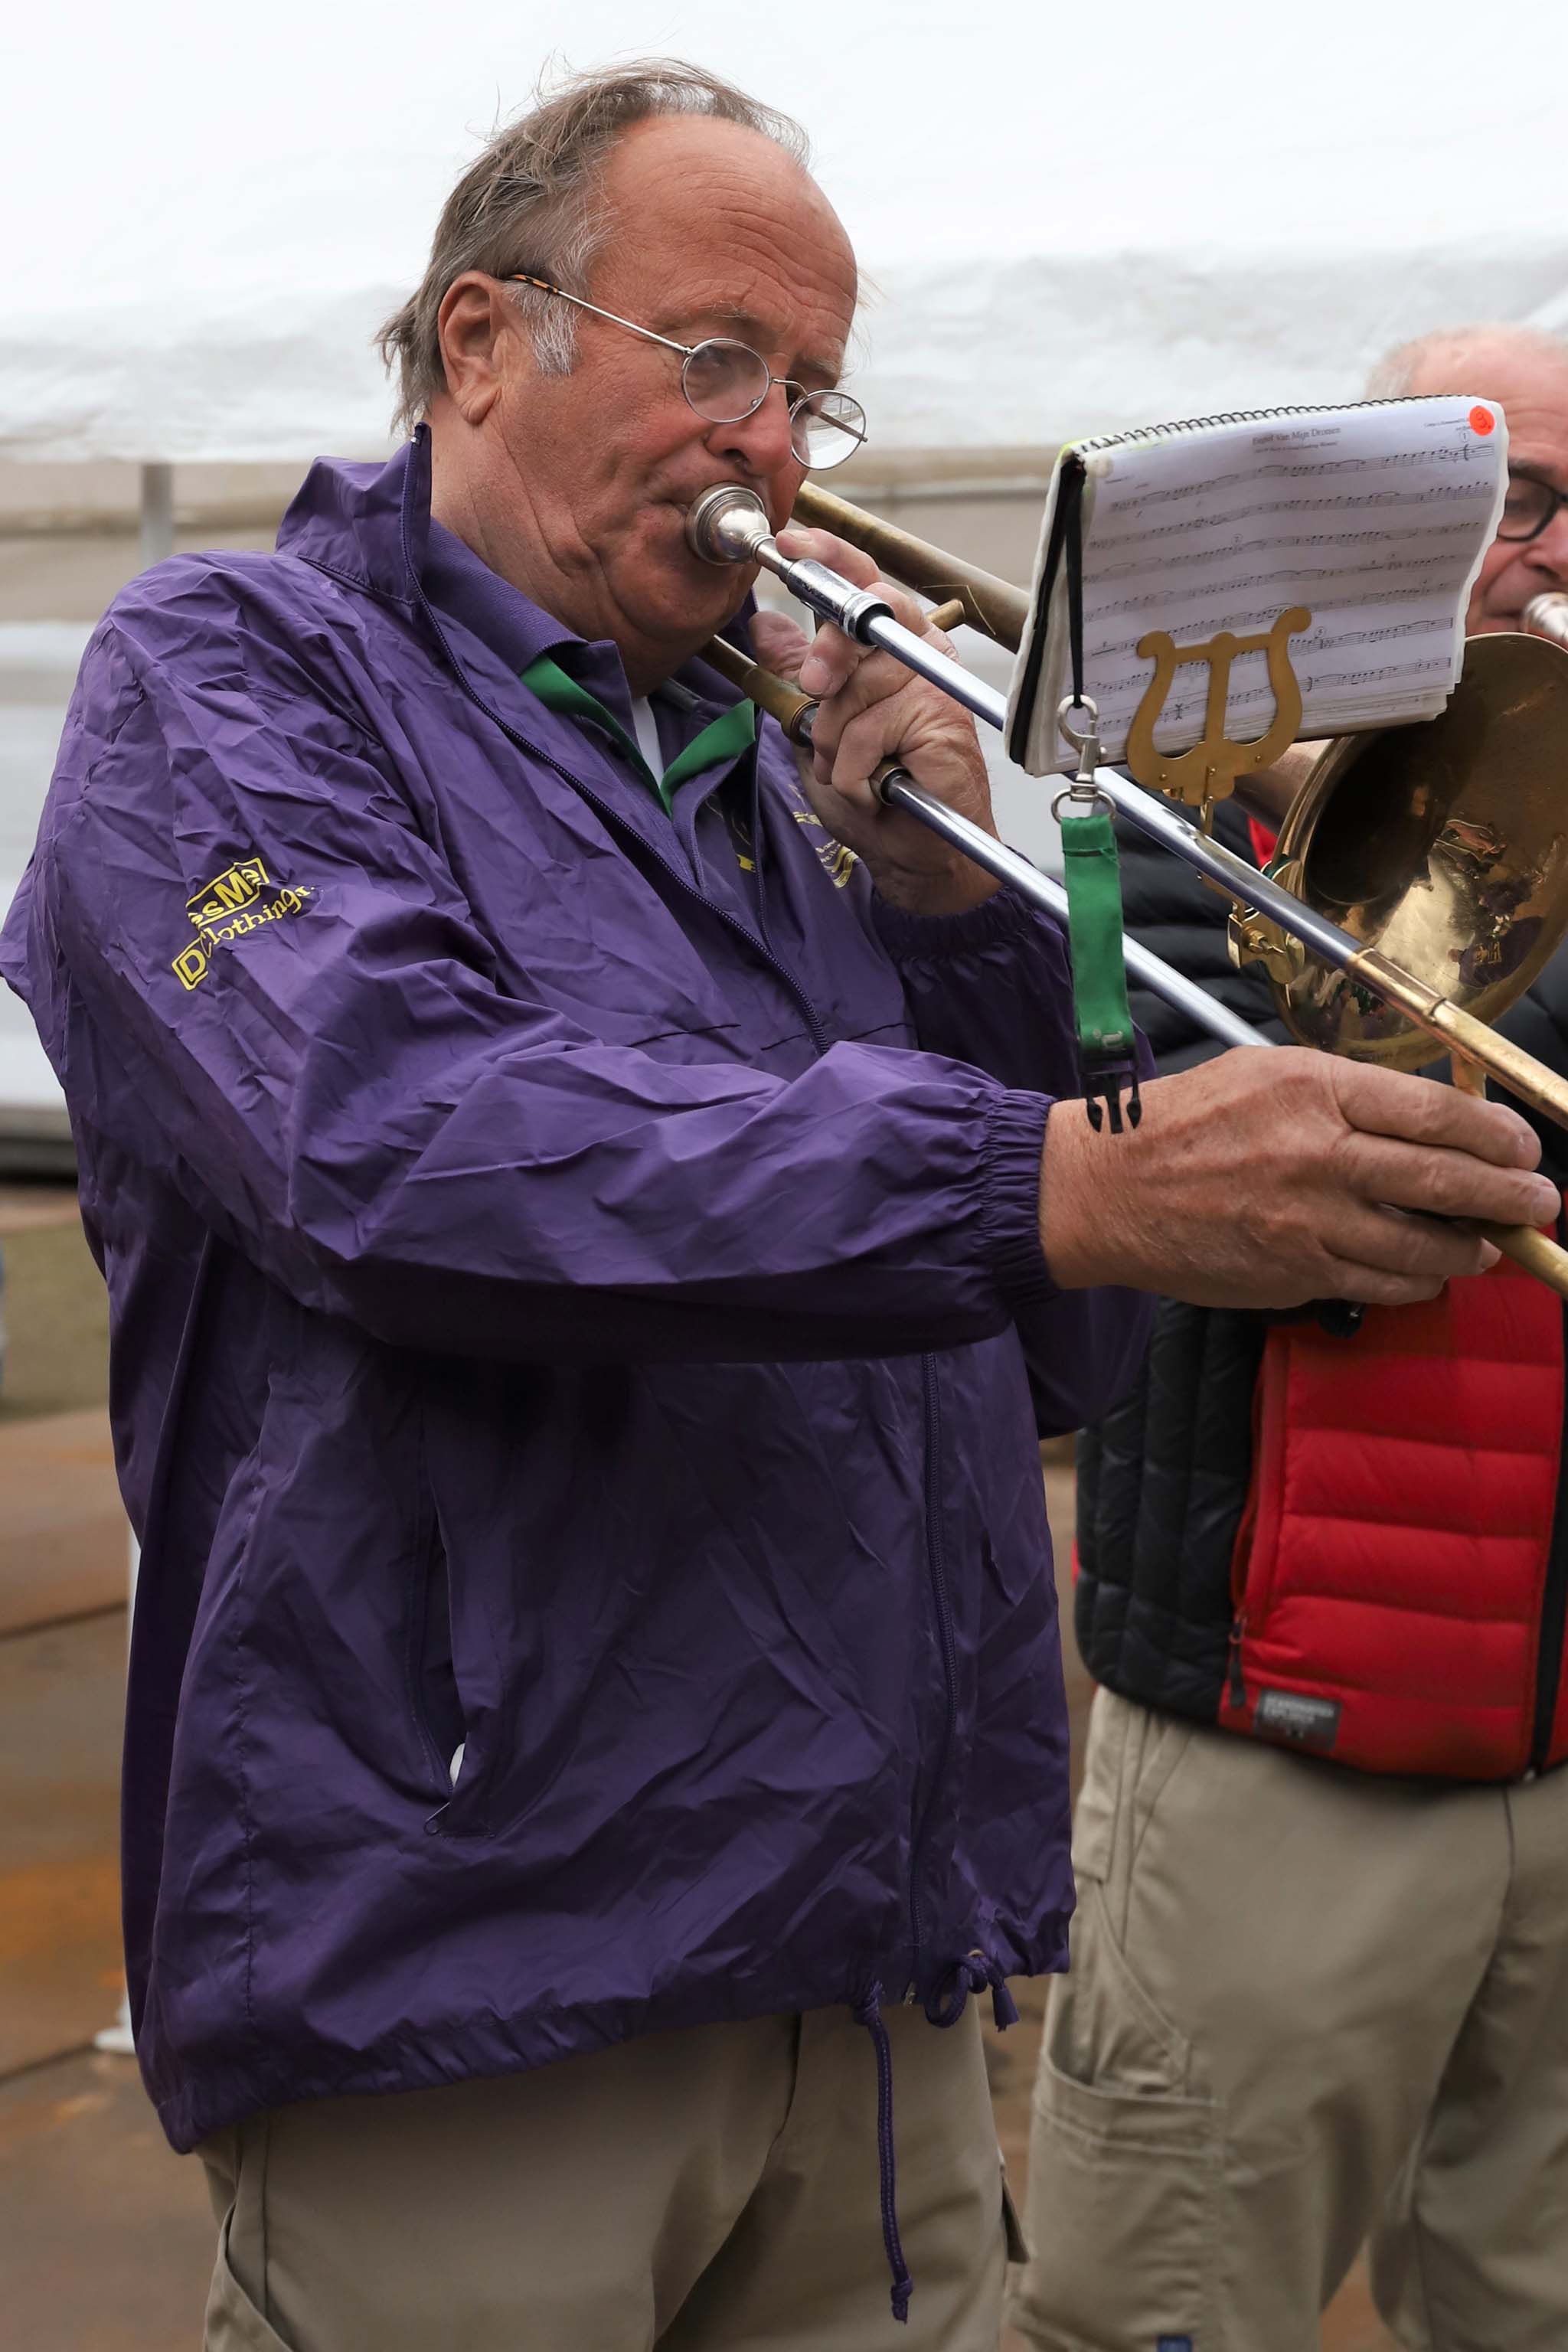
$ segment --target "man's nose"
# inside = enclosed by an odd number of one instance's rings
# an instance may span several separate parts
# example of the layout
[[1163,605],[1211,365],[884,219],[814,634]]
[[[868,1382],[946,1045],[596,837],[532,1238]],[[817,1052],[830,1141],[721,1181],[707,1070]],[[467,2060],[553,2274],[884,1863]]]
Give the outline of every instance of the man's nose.
[[737,465],[757,479],[768,479],[784,468],[801,464],[793,448],[788,388],[775,379],[759,407],[744,419],[714,426],[711,445],[717,454]]

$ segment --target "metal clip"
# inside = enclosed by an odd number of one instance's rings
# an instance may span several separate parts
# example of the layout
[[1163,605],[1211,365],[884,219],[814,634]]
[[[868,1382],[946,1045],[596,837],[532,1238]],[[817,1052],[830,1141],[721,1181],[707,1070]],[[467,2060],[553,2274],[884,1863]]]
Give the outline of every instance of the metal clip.
[[[1099,709],[1091,698],[1065,697],[1058,705],[1058,721],[1060,733],[1079,756],[1074,782],[1053,796],[1050,805],[1053,820],[1060,825],[1062,803],[1071,803],[1074,815],[1087,815],[1099,811],[1114,817],[1114,804],[1095,781],[1095,772],[1102,761],[1098,729]],[[1068,713],[1080,711],[1086,715],[1087,724],[1080,729],[1069,722]]]
[[[1095,769],[1100,764],[1100,749],[1098,730],[1099,709],[1092,698],[1069,695],[1060,700],[1058,710],[1058,730],[1079,757],[1074,789],[1080,789],[1092,784]],[[1087,725],[1080,729],[1069,722],[1068,713],[1078,711],[1087,714]]]

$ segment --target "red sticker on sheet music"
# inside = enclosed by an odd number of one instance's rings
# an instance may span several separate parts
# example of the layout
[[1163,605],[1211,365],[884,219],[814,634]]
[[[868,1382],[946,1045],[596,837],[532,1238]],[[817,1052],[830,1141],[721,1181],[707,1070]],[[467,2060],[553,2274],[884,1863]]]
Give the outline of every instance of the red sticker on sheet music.
[[1468,419],[1471,427],[1478,436],[1489,436],[1495,428],[1495,415],[1487,408],[1478,404],[1471,407]]

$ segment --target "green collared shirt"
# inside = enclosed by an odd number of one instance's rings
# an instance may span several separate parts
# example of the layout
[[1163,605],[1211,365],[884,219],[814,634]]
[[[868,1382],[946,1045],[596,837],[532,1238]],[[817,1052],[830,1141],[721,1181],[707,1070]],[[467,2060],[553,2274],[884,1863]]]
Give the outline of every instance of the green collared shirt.
[[669,814],[676,789],[689,778],[721,763],[739,757],[755,742],[756,707],[743,698],[701,730],[658,777],[655,776],[638,747],[603,702],[573,677],[548,654],[537,657],[521,675],[521,682],[548,709],[569,715],[604,730]]

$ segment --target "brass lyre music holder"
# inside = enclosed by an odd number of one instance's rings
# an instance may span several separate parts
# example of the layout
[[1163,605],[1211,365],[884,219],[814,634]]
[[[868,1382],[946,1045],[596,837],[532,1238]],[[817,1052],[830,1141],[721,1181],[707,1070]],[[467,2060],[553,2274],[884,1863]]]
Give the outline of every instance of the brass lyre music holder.
[[[1138,784],[1167,794],[1197,810],[1201,831],[1209,833],[1214,801],[1229,796],[1239,776],[1266,769],[1296,741],[1302,720],[1302,693],[1290,658],[1289,639],[1310,627],[1311,614],[1296,604],[1280,612],[1268,630],[1245,636],[1225,630],[1201,644],[1178,647],[1168,631],[1149,631],[1137,644],[1138,656],[1154,662],[1154,671],[1129,730],[1125,764]],[[1280,986],[1288,986],[1304,966],[1304,950],[1295,937],[1249,906],[1236,904],[1227,924],[1230,958],[1237,966],[1257,961]],[[1197,745],[1180,754],[1162,753],[1152,737],[1179,666],[1206,663],[1209,674],[1204,732]],[[1263,651],[1275,702],[1274,717],[1263,734],[1248,740],[1234,740],[1226,734],[1231,667],[1237,655]],[[1275,877],[1290,888],[1292,877],[1282,873]]]
[[[1215,800],[1229,796],[1239,775],[1268,767],[1297,740],[1301,722],[1302,695],[1290,658],[1289,639],[1311,626],[1311,614],[1296,604],[1281,612],[1268,631],[1244,636],[1224,630],[1203,643],[1179,647],[1166,630],[1149,631],[1137,643],[1138,656],[1154,661],[1154,672],[1130,728],[1125,753],[1127,769],[1137,782],[1205,813]],[[1204,734],[1196,745],[1181,754],[1163,753],[1156,748],[1153,735],[1179,666],[1206,664],[1209,673]],[[1276,710],[1266,733],[1251,740],[1233,741],[1226,733],[1231,667],[1238,655],[1265,652]]]

